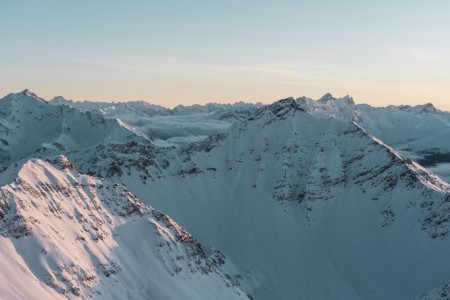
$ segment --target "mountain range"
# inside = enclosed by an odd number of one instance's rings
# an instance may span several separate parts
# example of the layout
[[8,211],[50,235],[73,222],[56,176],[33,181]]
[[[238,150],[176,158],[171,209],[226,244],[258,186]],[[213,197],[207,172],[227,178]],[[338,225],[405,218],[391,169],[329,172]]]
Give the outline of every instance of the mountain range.
[[[328,94],[318,100],[288,98],[269,104],[200,105],[167,109],[142,102],[112,103],[74,102],[58,97],[48,102],[27,90],[0,99],[1,157],[0,245],[1,259],[0,298],[35,298],[202,299],[446,299],[450,293],[450,267],[444,263],[450,246],[450,185],[425,167],[442,167],[450,147],[445,141],[450,115],[429,105],[376,108],[357,104],[348,96],[338,99]],[[185,133],[163,135],[158,129],[172,123],[171,133],[189,127]],[[198,124],[205,124],[206,131],[197,130]]]
[[[375,107],[365,104],[356,104],[350,96],[335,98],[329,93],[317,100],[305,97],[296,98],[296,101],[302,108],[318,117],[328,117],[355,122],[407,157],[428,168],[446,180],[450,182],[450,143],[447,138],[450,133],[450,113],[438,110],[431,103],[414,106],[405,105],[399,106]],[[255,104],[239,102],[234,104],[208,104],[204,105],[180,106],[170,109],[140,101],[112,103],[108,102],[79,102],[67,100],[62,97],[56,97],[48,102],[54,105],[63,104],[84,111],[94,112],[102,115],[107,118],[117,118],[125,121],[151,137],[162,146],[184,145],[202,140],[211,135],[226,132],[233,122],[245,120],[255,111],[263,105],[259,103]]]

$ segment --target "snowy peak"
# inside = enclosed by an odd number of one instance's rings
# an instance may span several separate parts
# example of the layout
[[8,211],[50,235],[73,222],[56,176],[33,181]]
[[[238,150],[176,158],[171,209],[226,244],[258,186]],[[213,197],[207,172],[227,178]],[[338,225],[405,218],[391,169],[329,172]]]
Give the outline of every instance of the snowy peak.
[[332,101],[330,100],[335,100],[337,99],[333,97],[331,93],[326,93],[325,95],[321,97],[318,101],[323,102]]
[[277,101],[272,104],[265,106],[257,110],[251,118],[249,118],[249,121],[259,119],[263,117],[267,119],[272,117],[279,118],[283,118],[295,115],[296,113],[301,111],[304,112],[304,109],[300,107],[297,103],[294,98],[290,97],[291,98],[280,99],[282,100]]
[[342,98],[334,98],[329,92],[322,97],[318,100],[314,100],[306,97],[301,97],[296,100],[300,107],[309,112],[317,116],[322,117],[330,117],[342,120],[346,120],[359,121],[361,116],[361,112],[354,102],[353,98],[348,95]]
[[32,102],[44,103],[48,103],[46,100],[40,97],[31,91],[27,89],[24,90],[18,93],[13,93],[9,94],[0,100],[2,103],[14,101],[21,102],[27,101]]
[[[405,158],[399,153],[368,132],[354,121],[349,123],[349,115],[355,117],[361,117],[360,112],[354,103],[352,98],[348,96],[340,99],[331,98],[327,93],[326,107],[318,106],[316,111],[313,110],[311,115],[307,114],[303,115],[288,114],[288,112],[298,110],[305,111],[298,102],[291,98],[284,99],[265,107],[263,110],[268,110],[274,115],[284,120],[286,115],[289,122],[307,124],[297,127],[310,132],[310,134],[326,136],[330,134],[326,128],[331,128],[334,135],[333,142],[336,146],[338,139],[346,139],[339,136],[348,135],[350,140],[364,139],[371,144],[376,144],[380,153],[388,154],[389,159],[392,159],[393,165],[401,166],[410,178],[412,182],[420,182],[429,188],[442,193],[446,193],[450,192],[449,185],[436,176],[419,165]],[[324,112],[328,116],[334,117],[325,121],[321,120],[321,115],[317,112]],[[313,140],[300,141],[297,143],[313,143]],[[282,127],[286,125],[275,125],[271,125],[271,127]],[[320,100],[316,101],[312,100],[314,104],[320,103]],[[352,150],[345,151],[351,156]],[[236,134],[241,135],[241,128]],[[302,98],[303,102],[308,98]],[[272,128],[278,131],[280,128]],[[241,136],[238,138],[248,139]],[[332,140],[329,136],[325,138]],[[310,124],[317,124],[315,127]],[[296,131],[289,134],[296,134]],[[271,129],[264,129],[267,131]]]
[[[203,244],[218,247],[233,264],[222,267],[240,279],[225,281],[232,286],[234,281],[257,299],[325,299],[329,298],[342,299],[409,299],[430,290],[446,278],[443,272],[413,272],[420,269],[439,270],[450,245],[449,187],[438,178],[396,152],[371,135],[344,114],[351,112],[353,101],[350,97],[320,101],[305,98],[281,100],[257,110],[254,116],[236,124],[225,134],[213,136],[201,142],[178,148],[162,148],[131,142],[100,145],[81,151],[67,151],[67,155],[81,172],[103,176],[123,183],[138,197],[135,201],[122,185],[115,186],[110,181],[79,174],[64,156],[46,161],[36,161],[5,171],[4,214],[11,232],[22,242],[31,234],[49,254],[53,244],[63,247],[74,240],[63,253],[75,253],[79,260],[55,259],[63,271],[42,270],[56,290],[85,295],[86,291],[100,291],[104,297],[110,296],[97,282],[109,283],[108,275],[118,281],[117,287],[128,281],[127,290],[138,293],[150,283],[143,280],[152,274],[170,274],[178,281],[193,269],[203,283],[202,271],[220,278],[215,284],[222,285],[222,273],[211,262],[189,231]],[[71,263],[90,275],[94,283],[87,288],[69,274],[77,274]],[[167,213],[188,230],[183,229],[170,218],[151,210],[149,203]],[[54,211],[58,216],[71,225],[70,229],[53,216]],[[74,207],[84,215],[86,222],[79,221]],[[177,299],[181,297],[158,295],[157,299]],[[33,207],[34,198],[39,211],[45,211],[45,219]],[[17,207],[22,213],[20,218],[10,212]],[[207,285],[190,285],[202,292]],[[41,227],[52,240],[40,235]],[[139,285],[125,278],[139,278]],[[144,294],[121,296],[138,298]],[[41,225],[29,217],[34,215]],[[48,219],[52,226],[44,227]],[[99,258],[98,253],[108,253]],[[129,258],[139,256],[139,261]]]
[[74,149],[79,149],[94,146],[101,143],[124,142],[131,140],[149,141],[147,136],[121,120],[107,119],[101,115],[89,112],[82,112],[76,109],[63,105],[50,105],[27,90],[21,93],[9,94],[0,101],[0,163],[6,166],[11,163],[30,156],[38,150],[51,151],[55,154]]
[[119,102],[107,102],[85,101],[80,101],[68,100],[61,96],[56,96],[48,102],[53,105],[67,105],[78,109],[82,111],[89,111],[98,113],[108,117],[116,117],[128,121],[135,117],[173,116],[206,115],[218,114],[230,111],[238,112],[251,110],[261,107],[262,103],[254,103],[237,102],[233,104],[213,103],[199,104],[195,104],[187,106],[183,105],[178,105],[172,109],[149,103],[141,100],[137,101]]
[[428,113],[435,113],[440,111],[431,103],[427,103],[427,104],[413,106],[407,105],[403,105],[398,107],[399,110],[406,111],[419,114]]
[[[410,158],[419,161],[428,167],[426,155],[433,157],[434,154],[442,154],[444,159],[437,157],[436,160],[430,159],[433,162],[438,162],[445,163],[449,160],[444,158],[450,151],[450,144],[448,138],[450,131],[450,113],[441,111],[429,102],[428,104],[413,106],[408,105],[380,107],[373,107],[368,105],[362,104],[358,106],[362,113],[359,124],[386,143],[400,151],[404,151],[410,155]],[[444,168],[439,175],[449,178],[447,173]]]
[[[20,263],[20,270],[6,278],[2,277],[2,286],[34,286],[32,294],[26,294],[24,298],[62,299],[75,297],[113,299],[179,299],[187,295],[195,299],[209,299],[217,293],[218,299],[246,299],[244,295],[220,269],[219,264],[207,258],[203,249],[189,233],[169,217],[145,204],[121,185],[78,173],[65,156],[51,160],[34,159],[9,168],[5,174],[0,174],[3,185],[0,189],[0,248],[2,252],[0,263],[2,270],[13,268]],[[2,297],[9,292],[0,290]],[[15,274],[22,274],[18,279]],[[8,185],[4,183],[12,179]]]
[[436,112],[437,110],[435,106],[431,103],[428,103],[424,105],[423,104],[422,111],[429,112]]
[[263,109],[269,110],[276,115],[280,116],[279,115],[280,112],[284,112],[282,114],[287,111],[292,110],[304,111],[296,102],[294,98],[291,97],[289,98],[282,99],[271,104],[264,108]]
[[[0,181],[6,191],[10,186],[16,195],[21,192],[26,195],[31,192],[33,199],[22,200],[23,208],[23,218],[31,222],[28,215],[24,211],[29,210],[25,206],[30,205],[34,206],[47,205],[52,206],[52,201],[69,201],[72,195],[72,192],[76,192],[77,188],[81,189],[85,186],[90,188],[93,193],[99,192],[104,191],[104,187],[105,183],[101,180],[84,175],[79,174],[71,162],[63,155],[51,160],[33,159],[12,165],[0,175]],[[120,216],[132,216],[137,214],[142,215],[146,210],[144,204],[130,193],[125,187],[114,186],[120,192],[113,196],[117,198],[112,198],[101,204],[110,209],[108,213],[113,213]],[[65,194],[66,199],[58,197],[51,201],[42,199],[39,204],[31,202],[39,200],[45,193],[57,193]],[[43,213],[37,210],[33,217],[38,213]],[[48,211],[48,206],[42,209]],[[93,202],[99,199],[91,199]],[[55,206],[61,206],[57,202]],[[79,203],[73,203],[73,205],[79,205]]]
[[48,102],[34,93],[27,89],[26,89],[21,92],[17,93],[13,93],[9,94],[1,99],[0,100],[0,105],[4,106],[7,105],[23,106],[32,105],[47,104]]
[[38,96],[33,92],[27,89],[26,89],[22,91],[21,94],[26,95],[26,96],[34,98],[40,101],[47,102],[47,101],[42,98]]
[[[316,101],[324,103],[331,102],[343,102],[347,104],[348,105],[355,105],[353,98],[348,95],[345,96],[341,98],[335,98],[331,93],[327,93]],[[299,98],[300,99],[307,99],[309,98],[303,97]]]
[[61,96],[57,96],[55,97],[49,101],[50,104],[57,105],[63,105],[72,106],[70,105],[73,101],[67,99]]
[[365,104],[356,105],[351,97],[347,96],[337,100],[329,94],[318,100],[303,97],[296,99],[300,106],[315,116],[326,118],[330,117],[341,120],[356,122],[370,133],[410,158],[429,168],[450,182],[450,174],[447,169],[450,161],[450,144],[448,138],[450,131],[450,113],[440,111],[431,103],[413,106],[409,105],[379,107],[375,107]]
[[[353,123],[332,118],[322,118],[303,112],[292,99],[283,99],[258,111],[257,116],[232,127],[228,134],[209,139],[197,144],[151,155],[153,161],[144,165],[134,151],[118,155],[124,162],[116,173],[126,185],[140,197],[151,194],[159,195],[154,205],[168,213],[196,235],[202,243],[219,247],[243,270],[249,270],[251,276],[245,277],[243,285],[252,286],[249,290],[256,299],[297,299],[299,294],[306,299],[408,299],[426,292],[446,278],[446,274],[434,272],[416,272],[416,277],[412,279],[407,275],[421,268],[439,269],[447,252],[450,239],[450,218],[448,186],[437,178],[403,157]],[[101,160],[90,166],[77,159],[72,160],[84,171],[97,171],[110,166],[106,159],[109,151],[93,154]]]
[[116,102],[105,102],[83,101],[68,100],[61,96],[56,96],[48,102],[53,105],[66,105],[77,109],[81,111],[87,112],[87,111],[103,115],[104,117],[120,118],[129,121],[126,117],[129,114],[134,114],[134,118],[140,117],[143,115],[171,115],[170,110],[161,106],[148,103],[144,101]]
[[263,106],[261,103],[251,103],[237,102],[233,104],[216,103],[198,104],[187,106],[179,105],[171,109],[157,105],[142,101],[116,102],[109,102],[77,101],[67,100],[62,97],[56,97],[48,102],[54,106],[65,105],[76,108],[82,111],[100,114],[106,118],[111,119],[119,118],[148,136],[154,138],[156,143],[162,146],[179,146],[202,140],[208,136],[225,132],[231,124],[237,121],[245,120],[252,116],[257,109]]

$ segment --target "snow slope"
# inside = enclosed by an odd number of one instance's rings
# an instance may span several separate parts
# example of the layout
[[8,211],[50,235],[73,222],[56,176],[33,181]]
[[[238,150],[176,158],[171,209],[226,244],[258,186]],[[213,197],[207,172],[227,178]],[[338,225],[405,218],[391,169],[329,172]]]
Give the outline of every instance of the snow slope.
[[327,94],[319,100],[314,100],[303,97],[297,99],[298,104],[307,111],[319,117],[330,117],[342,120],[354,121],[385,142],[399,150],[412,150],[415,152],[426,151],[432,149],[450,149],[450,142],[445,137],[450,133],[450,113],[445,112],[438,110],[430,103],[423,105],[412,106],[406,105],[401,106],[373,107],[366,104],[362,104],[356,105],[351,97],[335,98],[330,94]]
[[[0,175],[2,190],[0,245],[2,254],[0,265],[4,270],[16,270],[10,278],[1,272],[0,297],[20,296],[27,299],[34,289],[41,298],[89,296],[109,298],[199,299],[244,297],[262,299],[447,299],[450,266],[444,262],[450,248],[450,186],[438,177],[391,148],[412,145],[418,149],[447,115],[428,106],[391,108],[394,113],[378,110],[370,113],[365,105],[355,105],[351,98],[335,99],[328,94],[317,101],[306,98],[281,100],[258,109],[252,108],[238,118],[231,110],[210,111],[205,107],[180,108],[179,115],[163,115],[164,111],[143,117],[143,124],[151,119],[172,124],[184,117],[186,124],[208,119],[236,121],[230,128],[196,143],[178,147],[159,147],[143,138],[97,139],[91,143],[61,147],[36,146],[37,151],[23,155],[47,157],[63,152],[81,172],[90,175],[80,175],[65,157],[14,163]],[[30,105],[23,105],[11,112],[5,107],[8,123],[13,125],[14,117],[25,115],[27,107],[50,105],[27,90],[19,96],[33,99]],[[396,144],[379,140],[379,134],[390,134],[397,142],[408,134],[408,127],[416,126],[420,136]],[[74,114],[91,115],[106,120],[103,116],[74,109]],[[180,225],[147,205],[151,205],[172,216]],[[125,123],[115,121],[129,132],[134,130]],[[192,233],[203,246],[199,246],[183,228]],[[70,109],[54,102],[56,110]],[[138,114],[130,110],[130,119]]]
[[0,299],[78,299],[82,298],[129,299],[247,299],[246,295],[236,287],[232,277],[226,275],[218,268],[225,263],[225,258],[216,249],[208,259],[203,249],[192,236],[166,215],[144,204],[123,186],[104,180],[80,174],[66,158],[62,156],[50,161],[35,159],[14,164],[0,175],[1,190],[0,209]]
[[365,105],[358,105],[364,116],[361,125],[406,156],[425,166],[443,178],[450,183],[450,174],[449,170],[450,162],[450,113],[437,110],[432,104],[413,106],[407,106],[376,108]]
[[172,216],[184,227],[194,234],[202,244],[218,247],[235,265],[241,288],[256,299],[408,299],[426,294],[440,287],[450,276],[450,266],[443,263],[450,247],[450,225],[449,186],[433,174],[404,157],[369,134],[357,124],[332,118],[319,118],[303,110],[294,99],[285,99],[260,109],[249,120],[235,124],[228,132],[182,148],[163,149],[138,143],[130,143],[92,148],[86,153],[66,153],[83,172],[114,178],[122,182],[134,193]]
[[[317,100],[305,97],[301,97],[296,100],[300,107],[313,114],[320,117],[331,117],[342,120],[355,121],[371,133],[407,156],[428,167],[434,167],[443,163],[450,163],[450,143],[448,137],[450,130],[450,113],[439,111],[431,104],[412,106],[407,105],[382,107],[374,107],[363,104],[357,105],[350,96],[335,98],[329,93]],[[250,117],[262,104],[250,104],[241,102],[233,104],[219,104],[213,103],[204,105],[180,106],[170,109],[140,101],[111,103],[105,102],[77,102],[60,97],[56,97],[49,102],[54,105],[67,105],[83,111],[89,111],[98,113],[110,118],[119,118],[136,127],[149,136],[165,141],[169,145],[183,145],[192,142],[197,142],[211,135],[225,132],[233,122],[245,120]]]
[[342,120],[355,121],[371,133],[406,156],[429,168],[450,182],[450,138],[450,113],[438,110],[431,104],[412,106],[406,105],[400,106],[374,107],[364,104],[356,105],[351,97],[335,98],[329,94],[318,100],[314,100],[303,97],[297,99],[298,104],[306,110],[319,117],[330,117]]
[[438,110],[431,104],[426,104],[413,107],[407,106],[398,106],[400,107],[391,106],[383,108],[374,108],[367,105],[358,106],[364,115],[361,125],[364,126],[375,135],[380,137],[386,142],[395,146],[402,147],[398,150],[404,150],[413,149],[414,152],[426,151],[434,148],[439,149],[445,149],[450,152],[450,143],[447,138],[450,132],[450,113],[443,112]]
[[6,166],[13,162],[31,155],[39,148],[54,149],[60,151],[84,148],[107,142],[124,142],[130,140],[148,140],[146,136],[120,120],[106,119],[100,115],[88,112],[85,113],[67,106],[53,106],[26,89],[22,93],[10,94],[0,100],[0,164]]

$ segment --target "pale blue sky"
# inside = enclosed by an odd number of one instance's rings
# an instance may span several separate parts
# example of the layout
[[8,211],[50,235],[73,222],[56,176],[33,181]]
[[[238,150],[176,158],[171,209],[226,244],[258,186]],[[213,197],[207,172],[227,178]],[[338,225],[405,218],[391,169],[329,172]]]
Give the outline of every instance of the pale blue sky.
[[450,0],[418,1],[411,0],[373,1],[271,1],[257,0],[199,1],[144,1],[86,0],[76,1],[54,0],[15,1],[0,1],[0,95],[28,88],[45,98],[61,95],[75,100],[143,100],[167,106],[209,102],[262,101],[267,103],[288,96],[298,97],[304,95],[317,98],[329,91],[336,96],[352,95],[357,102],[366,102],[374,105],[432,103],[445,110],[450,110]]

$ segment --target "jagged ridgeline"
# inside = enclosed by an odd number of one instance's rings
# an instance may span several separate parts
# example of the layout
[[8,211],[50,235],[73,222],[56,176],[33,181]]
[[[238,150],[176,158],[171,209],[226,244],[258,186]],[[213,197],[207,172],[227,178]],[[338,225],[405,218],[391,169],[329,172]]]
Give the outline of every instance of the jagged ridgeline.
[[[339,119],[356,122],[369,132],[407,157],[420,163],[446,180],[450,181],[449,169],[450,157],[450,143],[448,137],[450,133],[450,114],[437,109],[430,103],[414,106],[404,105],[400,106],[374,107],[364,104],[356,104],[350,96],[335,99],[330,93],[317,100],[305,97],[301,97],[295,100],[302,108],[318,117]],[[178,106],[173,109],[168,109],[141,101],[112,103],[108,102],[79,102],[67,100],[62,97],[56,97],[48,103],[55,105],[67,105],[83,111],[100,114],[106,118],[118,118],[125,121],[154,139],[154,143],[162,140],[162,145],[182,145],[190,142],[203,140],[209,135],[224,133],[232,122],[247,120],[262,104],[239,103],[231,104],[214,104],[186,106]]]
[[[65,156],[50,160],[33,159],[9,168],[0,175],[1,185],[0,218],[1,276],[1,296],[6,299],[96,298],[113,299],[146,299],[150,298],[165,299],[180,299],[184,297],[199,299],[221,298],[226,299],[246,299],[245,294],[236,287],[231,276],[220,271],[220,266],[225,263],[225,258],[217,250],[210,252],[208,258],[201,246],[192,236],[169,217],[145,204],[123,186],[112,182],[80,174]],[[220,263],[216,257],[223,257]]]
[[[449,245],[448,234],[449,230],[448,185],[437,177],[376,139],[355,123],[334,118],[319,118],[306,111],[293,99],[285,99],[257,110],[249,119],[232,125],[228,132],[185,147],[165,149],[133,143],[94,148],[82,155],[75,153],[67,154],[82,171],[100,176],[109,176],[125,184],[138,196],[151,195],[146,198],[157,208],[167,212],[197,236],[202,243],[217,246],[239,269],[241,287],[258,299],[328,298],[344,299],[400,299],[422,295],[445,282],[450,271],[441,264]],[[415,272],[424,268],[436,269],[440,272]]]
[[[227,128],[220,127],[217,134],[192,144],[162,147],[151,136],[115,118],[124,107],[117,104],[115,112],[106,104],[100,104],[93,113],[89,103],[65,103],[60,99],[51,105],[27,91],[5,97],[2,124],[12,132],[27,132],[40,121],[52,134],[37,135],[28,151],[14,153],[16,139],[10,138],[2,149],[8,158],[3,161],[7,169],[1,173],[2,196],[1,209],[3,269],[16,271],[17,277],[0,278],[8,287],[0,291],[8,299],[20,290],[24,298],[34,290],[45,298],[62,297],[186,299],[237,298],[274,299],[447,299],[450,267],[443,263],[450,248],[450,187],[438,177],[395,150],[373,135],[378,115],[386,112],[355,104],[349,96],[338,100],[327,94],[317,101],[306,98],[280,100],[270,105],[244,108],[245,112],[229,119]],[[401,120],[413,120],[418,114],[430,121],[447,115],[428,106],[391,108]],[[186,108],[184,112],[210,118],[216,113],[209,107]],[[75,125],[99,134],[86,133],[89,142],[79,135],[72,133]],[[240,104],[221,110],[221,115],[235,116]],[[174,110],[156,109],[158,117],[175,116]],[[127,109],[129,115],[137,104],[131,104]],[[33,121],[27,120],[26,115],[37,116]],[[21,106],[24,100],[34,103]]]
[[20,93],[10,94],[0,100],[0,164],[6,166],[21,159],[35,156],[35,151],[52,151],[56,153],[90,147],[101,143],[118,142],[125,142],[131,140],[144,141],[149,139],[137,130],[117,119],[107,119],[100,115],[89,112],[83,112],[67,106],[55,106],[50,104],[30,91],[26,90]]

